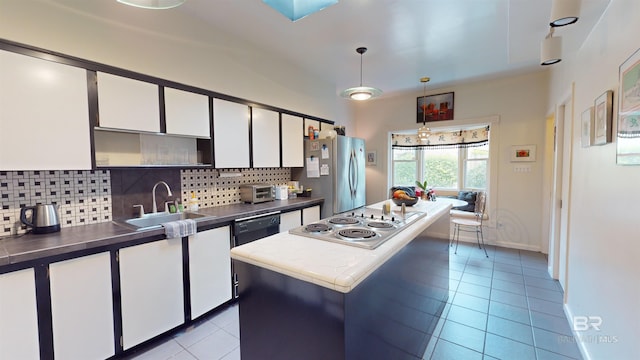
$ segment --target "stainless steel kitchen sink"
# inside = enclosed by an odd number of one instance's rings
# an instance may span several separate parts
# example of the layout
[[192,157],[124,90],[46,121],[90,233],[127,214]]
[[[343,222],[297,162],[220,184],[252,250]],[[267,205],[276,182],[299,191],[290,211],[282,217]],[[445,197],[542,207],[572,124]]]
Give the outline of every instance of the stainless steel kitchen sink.
[[180,220],[201,218],[208,215],[190,212],[176,213],[171,213],[163,212],[161,213],[151,213],[143,215],[143,217],[124,220],[124,224],[133,226],[138,230],[144,230],[156,228],[160,228],[162,223]]

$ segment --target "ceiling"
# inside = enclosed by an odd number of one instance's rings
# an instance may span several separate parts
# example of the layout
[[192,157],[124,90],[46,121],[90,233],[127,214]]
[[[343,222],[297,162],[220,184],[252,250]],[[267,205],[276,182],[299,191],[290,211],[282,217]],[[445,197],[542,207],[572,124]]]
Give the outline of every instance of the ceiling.
[[[363,85],[379,88],[384,91],[383,96],[403,91],[423,89],[419,79],[425,76],[431,76],[430,89],[468,81],[543,70],[539,63],[540,43],[548,32],[551,0],[340,0],[337,4],[293,22],[259,0],[188,0],[182,6],[169,10],[204,21],[217,31],[245,41],[336,85],[336,94],[349,87],[358,86],[360,81],[360,55],[354,50],[361,45],[369,49],[363,56]],[[563,36],[563,56],[568,58],[577,51],[611,0],[582,0],[580,19],[576,24],[556,30],[555,36]],[[93,2],[82,1],[84,7]]]
[[[293,22],[259,0],[188,0],[179,10],[204,19],[229,34],[248,40],[258,46],[277,53],[308,71],[336,83],[336,94],[348,87],[358,86],[360,81],[360,55],[354,50],[361,45],[369,49],[363,56],[363,85],[380,88],[387,94],[406,90],[423,89],[419,79],[424,76],[432,77],[428,87],[439,87],[465,81],[540,70],[540,43],[549,30],[548,23],[552,0],[340,0],[337,4]],[[556,35],[563,37],[563,54],[575,53],[605,9],[610,0],[582,0],[581,17],[577,24],[556,30]]]

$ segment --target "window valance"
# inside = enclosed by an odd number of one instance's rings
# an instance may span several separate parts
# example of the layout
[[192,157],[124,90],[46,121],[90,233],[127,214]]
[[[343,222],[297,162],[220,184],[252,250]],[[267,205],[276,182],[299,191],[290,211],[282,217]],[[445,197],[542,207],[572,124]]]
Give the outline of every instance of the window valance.
[[452,131],[432,132],[426,142],[420,142],[417,134],[392,134],[392,149],[415,149],[438,148],[463,148],[479,146],[487,144],[489,139],[489,126],[485,126],[480,128]]

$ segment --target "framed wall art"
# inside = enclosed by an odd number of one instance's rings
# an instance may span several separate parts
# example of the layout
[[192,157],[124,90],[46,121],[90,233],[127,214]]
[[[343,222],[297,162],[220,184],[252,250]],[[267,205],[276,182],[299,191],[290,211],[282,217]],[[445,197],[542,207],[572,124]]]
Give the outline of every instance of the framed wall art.
[[536,161],[536,145],[515,145],[511,147],[511,153],[510,158],[512,162],[531,162]]
[[374,150],[370,150],[366,152],[366,165],[369,166],[373,166],[377,165],[377,152]]
[[619,82],[617,136],[616,162],[620,165],[640,165],[640,48],[620,66],[619,73]]
[[607,90],[594,101],[594,125],[593,130],[594,134],[592,145],[602,145],[611,142],[611,137],[612,131],[611,127],[612,123],[612,105],[613,91]]
[[450,93],[445,93],[423,96],[417,98],[417,123],[436,121],[450,120],[454,120],[454,92],[448,92]]
[[592,144],[593,140],[593,130],[592,132],[593,124],[593,107],[590,107],[582,113],[581,118],[581,143],[582,147],[588,147]]

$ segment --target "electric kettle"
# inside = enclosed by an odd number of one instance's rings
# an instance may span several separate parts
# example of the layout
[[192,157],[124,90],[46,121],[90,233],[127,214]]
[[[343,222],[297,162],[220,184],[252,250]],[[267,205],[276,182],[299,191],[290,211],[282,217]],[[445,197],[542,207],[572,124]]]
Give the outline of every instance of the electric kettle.
[[20,217],[20,221],[24,224],[32,228],[32,232],[35,234],[39,234],[50,233],[60,231],[60,223],[58,213],[58,205],[48,204],[38,204],[34,206],[28,206],[21,208]]

